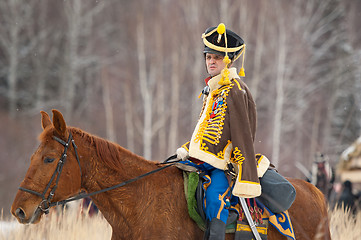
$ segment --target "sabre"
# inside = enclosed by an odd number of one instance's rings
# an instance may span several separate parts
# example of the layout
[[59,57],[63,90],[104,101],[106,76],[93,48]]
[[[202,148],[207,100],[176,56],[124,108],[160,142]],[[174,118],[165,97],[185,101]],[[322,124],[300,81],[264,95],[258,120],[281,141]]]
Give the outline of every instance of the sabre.
[[252,231],[254,236],[255,236],[256,240],[262,240],[256,228],[256,226],[252,219],[251,215],[247,206],[245,199],[240,197],[239,199],[247,220]]

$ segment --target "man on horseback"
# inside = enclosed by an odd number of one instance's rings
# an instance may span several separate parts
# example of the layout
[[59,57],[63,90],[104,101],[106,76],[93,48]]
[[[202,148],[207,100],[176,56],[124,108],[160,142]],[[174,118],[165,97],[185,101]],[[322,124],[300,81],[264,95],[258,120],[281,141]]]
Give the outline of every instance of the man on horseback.
[[333,184],[335,179],[334,172],[333,168],[330,166],[328,156],[323,154],[324,153],[316,153],[315,158],[315,160],[312,165],[310,182],[314,185],[325,195],[326,199],[330,200],[331,193],[333,189]]
[[[205,235],[205,239],[225,239],[226,224],[229,212],[228,208],[230,201],[234,201],[231,195],[244,198],[254,198],[261,195],[261,186],[259,178],[263,176],[271,163],[263,155],[256,159],[254,147],[254,141],[256,129],[256,106],[247,85],[239,78],[245,76],[243,67],[244,63],[245,45],[243,39],[233,32],[225,28],[223,23],[217,27],[208,28],[202,36],[204,45],[204,54],[207,72],[210,76],[205,79],[206,86],[203,90],[203,107],[197,124],[190,141],[177,150],[177,157],[185,163],[205,172],[210,176],[209,183],[205,185],[206,190],[205,197],[205,213],[209,223]],[[239,75],[236,68],[230,66],[242,55],[242,66]],[[230,168],[235,168],[234,186],[225,172]]]

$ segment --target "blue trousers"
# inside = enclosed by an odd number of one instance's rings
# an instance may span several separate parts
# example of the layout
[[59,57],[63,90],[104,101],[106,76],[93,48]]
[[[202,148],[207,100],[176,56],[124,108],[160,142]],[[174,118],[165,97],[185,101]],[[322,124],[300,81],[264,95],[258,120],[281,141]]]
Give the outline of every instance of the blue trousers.
[[203,187],[205,191],[204,204],[204,209],[206,216],[207,220],[211,221],[214,218],[220,219],[225,223],[227,223],[229,212],[228,208],[226,208],[226,202],[227,196],[230,200],[231,205],[237,204],[238,200],[235,196],[231,198],[231,192],[232,188],[229,187],[229,183],[226,175],[224,171],[216,168],[212,166],[207,163],[200,164],[196,164],[188,160],[186,160],[181,162],[181,163],[195,167],[200,170],[206,172],[205,181]]

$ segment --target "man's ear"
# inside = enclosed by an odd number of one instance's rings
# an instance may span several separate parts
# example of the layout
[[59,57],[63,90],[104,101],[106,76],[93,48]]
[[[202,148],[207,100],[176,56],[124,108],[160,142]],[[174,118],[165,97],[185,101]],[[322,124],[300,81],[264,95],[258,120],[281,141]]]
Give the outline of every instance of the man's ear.
[[41,121],[43,130],[47,127],[51,125],[52,125],[52,123],[49,116],[46,112],[42,111],[40,111],[42,119],[41,117]]
[[53,116],[53,123],[54,127],[56,130],[60,135],[61,136],[65,138],[66,136],[66,124],[62,114],[61,113],[61,112],[55,109],[52,110]]

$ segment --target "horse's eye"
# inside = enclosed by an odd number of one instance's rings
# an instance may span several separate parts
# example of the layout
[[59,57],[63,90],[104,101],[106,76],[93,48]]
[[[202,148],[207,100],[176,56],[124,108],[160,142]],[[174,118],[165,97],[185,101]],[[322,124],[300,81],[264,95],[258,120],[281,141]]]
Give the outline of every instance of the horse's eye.
[[50,163],[54,161],[56,159],[54,158],[47,157],[44,159],[44,163]]

